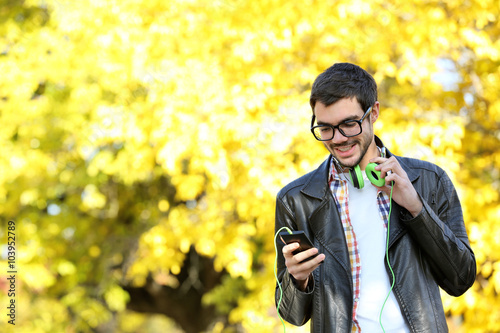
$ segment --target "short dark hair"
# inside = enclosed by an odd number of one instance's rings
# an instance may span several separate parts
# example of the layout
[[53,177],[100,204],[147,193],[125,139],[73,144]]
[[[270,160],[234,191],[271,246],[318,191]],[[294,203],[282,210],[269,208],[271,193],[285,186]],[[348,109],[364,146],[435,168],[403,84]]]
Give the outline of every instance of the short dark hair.
[[317,77],[313,84],[310,99],[310,104],[314,114],[314,107],[318,101],[327,106],[331,105],[342,99],[356,97],[363,111],[365,111],[377,101],[377,86],[375,80],[367,71],[356,65],[349,63],[336,63],[327,69]]

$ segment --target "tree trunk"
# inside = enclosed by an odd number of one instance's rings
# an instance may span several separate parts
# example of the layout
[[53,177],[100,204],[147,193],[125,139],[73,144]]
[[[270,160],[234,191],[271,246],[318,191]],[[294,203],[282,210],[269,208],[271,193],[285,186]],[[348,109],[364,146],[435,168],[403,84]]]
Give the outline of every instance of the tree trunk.
[[177,288],[157,284],[150,275],[143,287],[122,286],[130,295],[130,301],[127,306],[127,309],[143,313],[158,313],[166,315],[172,319],[187,333],[194,333],[206,331],[217,315],[216,311],[214,306],[206,306],[202,304],[202,298],[204,294],[208,292],[220,283],[221,279],[225,272],[217,272],[213,267],[213,260],[199,255],[192,247],[187,255],[180,273],[176,277],[180,283]]

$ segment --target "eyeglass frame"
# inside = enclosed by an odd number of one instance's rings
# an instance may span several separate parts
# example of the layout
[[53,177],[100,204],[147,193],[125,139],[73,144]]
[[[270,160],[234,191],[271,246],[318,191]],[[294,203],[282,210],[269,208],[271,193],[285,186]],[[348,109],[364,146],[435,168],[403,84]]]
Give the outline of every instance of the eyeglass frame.
[[[370,114],[372,110],[372,106],[370,106],[366,112],[364,114],[360,120],[347,120],[337,125],[325,124],[320,125],[316,125],[314,126],[315,119],[316,119],[314,114],[313,114],[311,123],[311,127],[310,129],[312,133],[316,140],[321,141],[329,141],[333,139],[335,134],[335,129],[337,129],[339,133],[345,137],[353,137],[361,134],[363,130],[362,125],[362,123],[366,117]],[[355,122],[359,124],[360,131],[358,134],[352,135],[346,135],[340,128],[340,126],[347,123],[352,123],[350,122]],[[329,139],[318,139],[314,133],[314,129],[320,127],[326,127],[324,126],[332,128],[332,137]]]

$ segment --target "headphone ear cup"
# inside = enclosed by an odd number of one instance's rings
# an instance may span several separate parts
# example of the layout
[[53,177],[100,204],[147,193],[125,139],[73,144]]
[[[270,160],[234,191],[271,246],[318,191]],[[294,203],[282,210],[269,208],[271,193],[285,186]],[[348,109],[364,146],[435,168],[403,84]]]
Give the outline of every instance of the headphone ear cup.
[[359,165],[356,165],[354,168],[350,169],[349,173],[354,187],[358,189],[362,189],[364,186],[364,181],[363,177],[362,172]]
[[365,172],[368,178],[371,182],[373,184],[376,186],[381,187],[385,185],[385,179],[381,177],[381,172],[377,170],[374,169],[378,165],[375,163],[369,163],[366,168]]

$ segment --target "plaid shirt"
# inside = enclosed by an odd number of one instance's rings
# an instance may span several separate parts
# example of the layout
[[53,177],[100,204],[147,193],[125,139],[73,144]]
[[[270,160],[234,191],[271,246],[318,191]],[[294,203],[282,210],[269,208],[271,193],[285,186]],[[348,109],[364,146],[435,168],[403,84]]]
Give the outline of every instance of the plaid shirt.
[[[359,303],[360,289],[361,262],[355,233],[351,223],[348,204],[349,200],[347,179],[343,178],[337,172],[332,160],[330,167],[329,186],[336,203],[343,227],[349,254],[353,286],[353,311],[352,315],[353,321],[352,332],[362,332],[356,317]],[[389,211],[390,207],[389,202],[389,196],[380,190],[377,194],[377,201],[380,215],[384,222],[386,233],[387,227]]]

